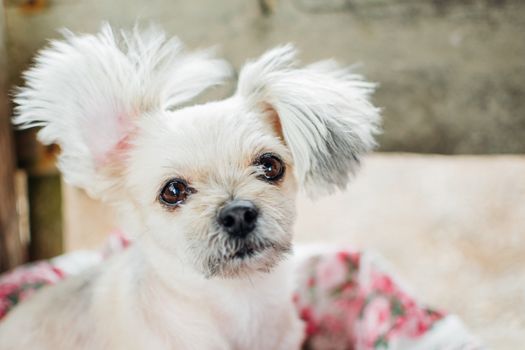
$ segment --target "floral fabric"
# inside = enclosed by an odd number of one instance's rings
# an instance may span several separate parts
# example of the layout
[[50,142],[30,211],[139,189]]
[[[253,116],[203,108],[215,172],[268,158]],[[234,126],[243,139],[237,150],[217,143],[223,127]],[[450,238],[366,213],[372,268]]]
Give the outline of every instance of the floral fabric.
[[298,288],[293,297],[301,318],[306,322],[306,332],[305,349],[342,350],[375,350],[418,349],[431,350],[448,349],[452,350],[481,349],[477,341],[466,331],[461,322],[452,316],[446,316],[444,312],[421,306],[407,291],[399,280],[380,257],[370,253],[338,248],[333,248],[309,254],[298,263]]
[[[482,348],[455,316],[447,315],[443,312],[421,306],[407,291],[379,257],[367,252],[358,252],[351,249],[330,248],[319,250],[304,249],[297,261],[297,289],[292,298],[305,325],[304,350],[477,350]],[[100,251],[71,253],[48,261],[27,264],[0,276],[0,319],[18,303],[28,298],[43,286],[53,284],[70,275],[78,273],[100,262],[107,257],[125,248],[130,243],[120,231],[111,234],[105,247]]]
[[4,317],[15,305],[29,297],[39,289],[46,285],[53,284],[61,280],[64,276],[63,272],[46,261],[28,264],[17,268],[11,272],[0,277],[0,319]]
[[41,288],[47,285],[51,285],[56,283],[68,276],[80,273],[86,269],[99,263],[104,259],[126,248],[130,243],[126,236],[120,231],[115,230],[111,233],[104,246],[100,251],[80,251],[63,255],[46,261],[40,261],[23,265],[9,272],[0,275],[0,320],[17,304],[27,299]]

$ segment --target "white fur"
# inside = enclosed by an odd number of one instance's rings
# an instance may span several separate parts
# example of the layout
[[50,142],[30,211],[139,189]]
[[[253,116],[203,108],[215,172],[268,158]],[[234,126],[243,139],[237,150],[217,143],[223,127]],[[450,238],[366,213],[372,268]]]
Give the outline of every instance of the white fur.
[[72,184],[87,189],[93,196],[99,196],[110,187],[115,185],[115,180],[101,175],[97,168],[105,166],[112,149],[134,130],[135,121],[146,112],[169,110],[189,100],[230,75],[230,67],[224,61],[211,58],[209,51],[187,54],[178,38],[167,39],[164,33],[152,27],[145,31],[121,32],[117,34],[106,24],[97,35],[75,35],[65,30],[65,41],[52,41],[50,46],[37,56],[34,67],[25,72],[26,87],[20,89],[14,100],[17,105],[14,123],[24,128],[43,126],[38,135],[43,144],[58,143],[63,147],[59,160],[59,166],[66,180]]
[[[115,35],[107,25],[99,35],[67,35],[65,41],[54,42],[38,56],[36,65],[26,73],[27,85],[16,95],[17,113],[15,123],[28,127],[42,125],[39,137],[45,143],[58,142],[62,149],[59,166],[67,180],[113,203],[120,209],[123,227],[137,238],[132,247],[96,269],[48,288],[14,310],[0,326],[0,349],[299,349],[304,330],[291,302],[292,280],[287,254],[291,246],[297,186],[307,187],[312,194],[324,194],[333,187],[344,187],[361,154],[371,147],[378,120],[377,110],[366,100],[373,86],[329,62],[298,69],[293,63],[295,53],[291,46],[279,48],[246,65],[241,72],[238,91],[231,98],[206,104],[180,108],[204,89],[218,83],[229,71],[226,64],[201,53],[185,54],[179,42],[153,30]],[[238,199],[251,201],[260,210],[256,228],[245,240],[231,239],[217,223],[217,214],[225,204]],[[167,207],[159,201],[159,193],[169,179],[183,177],[196,191],[179,207]],[[278,154],[287,166],[284,177],[276,184],[261,180],[262,168],[254,163],[261,153]],[[252,257],[236,258],[235,254],[244,246],[257,247]]]
[[378,132],[379,112],[369,101],[369,97],[374,88],[374,84],[364,81],[361,76],[352,73],[349,68],[343,69],[333,60],[324,61],[302,68],[298,67],[295,57],[297,53],[291,44],[269,51],[258,60],[247,64],[239,77],[239,86],[237,94],[244,97],[255,108],[266,108],[270,106],[279,116],[285,139],[289,146],[294,157],[296,174],[299,181],[311,195],[316,196],[318,192],[332,191],[334,187],[344,189],[349,179],[349,175],[355,171],[361,156],[375,146],[373,134]]

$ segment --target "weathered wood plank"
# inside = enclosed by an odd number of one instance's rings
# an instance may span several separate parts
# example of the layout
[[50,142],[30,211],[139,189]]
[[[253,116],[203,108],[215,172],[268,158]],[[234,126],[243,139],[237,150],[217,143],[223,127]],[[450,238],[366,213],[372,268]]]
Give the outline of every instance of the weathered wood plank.
[[31,235],[31,241],[29,247],[29,255],[31,260],[47,259],[63,253],[64,249],[64,240],[62,232],[62,209],[61,186],[60,176],[56,174],[54,175],[47,175],[29,176],[28,180]]
[[6,93],[7,75],[7,57],[4,42],[5,42],[4,29],[4,11],[3,4],[0,8],[0,162],[1,160],[0,169],[0,272],[13,267],[25,261],[26,257],[25,247],[21,240],[18,230],[18,226],[19,222],[17,217],[15,185],[15,165],[14,148],[8,98]]

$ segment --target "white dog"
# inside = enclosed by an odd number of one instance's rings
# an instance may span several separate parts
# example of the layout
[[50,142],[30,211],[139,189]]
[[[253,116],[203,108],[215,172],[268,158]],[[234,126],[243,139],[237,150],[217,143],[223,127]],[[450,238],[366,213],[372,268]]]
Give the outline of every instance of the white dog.
[[162,31],[152,30],[114,33],[108,25],[97,35],[74,35],[68,32],[64,41],[55,41],[37,57],[35,66],[24,74],[28,85],[17,92],[15,124],[25,127],[42,126],[38,138],[44,143],[58,143],[62,148],[58,164],[67,182],[87,190],[91,195],[117,205],[127,231],[137,238],[131,248],[95,269],[46,289],[15,309],[0,325],[0,349],[200,349],[299,349],[304,331],[291,299],[293,279],[286,257],[290,255],[296,191],[301,187],[315,197],[345,186],[363,154],[374,145],[373,134],[378,130],[379,112],[367,99],[374,86],[330,61],[298,68],[292,45],[279,47],[246,64],[240,72],[237,90],[230,99],[190,106],[191,100],[208,88],[218,84],[232,72],[226,62],[213,58],[209,52],[186,53],[177,39],[166,39]]

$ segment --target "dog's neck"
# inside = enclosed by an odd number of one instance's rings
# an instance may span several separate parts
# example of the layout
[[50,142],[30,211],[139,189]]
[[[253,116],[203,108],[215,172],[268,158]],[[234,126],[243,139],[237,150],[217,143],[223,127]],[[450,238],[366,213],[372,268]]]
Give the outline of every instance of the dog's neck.
[[235,278],[213,277],[208,277],[193,267],[182,257],[183,251],[169,252],[161,247],[150,238],[146,236],[139,238],[132,248],[136,250],[137,259],[143,260],[145,265],[137,264],[142,269],[147,269],[146,273],[155,281],[156,281],[168,291],[173,291],[191,298],[198,292],[198,294],[205,293],[215,294],[214,288],[231,289],[232,292],[247,289],[257,291],[257,293],[264,293],[265,286],[274,286],[272,289],[277,285],[290,284],[289,290],[291,290],[291,281],[285,281],[290,274],[291,265],[289,261],[292,258],[283,260],[269,272],[259,272],[255,271],[245,276]]

